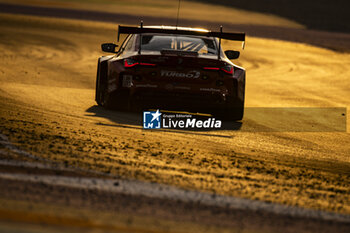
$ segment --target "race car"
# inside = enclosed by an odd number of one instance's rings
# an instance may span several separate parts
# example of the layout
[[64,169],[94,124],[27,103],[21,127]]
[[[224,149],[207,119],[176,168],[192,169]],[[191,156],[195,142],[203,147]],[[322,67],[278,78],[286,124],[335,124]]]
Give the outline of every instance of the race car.
[[221,39],[240,41],[245,42],[245,33],[230,33],[222,32],[222,28],[217,32],[196,28],[165,26],[143,26],[142,24],[138,27],[118,26],[118,42],[121,34],[127,35],[121,46],[111,43],[105,43],[101,45],[103,51],[115,54],[107,56],[101,56],[98,61],[96,84],[96,94],[95,99],[98,105],[108,108],[115,108],[120,110],[151,109],[157,109],[209,113],[218,118],[225,120],[242,120],[244,111],[245,91],[245,69],[234,64],[229,60],[236,59],[240,56],[239,51],[229,50],[223,52],[221,46]]

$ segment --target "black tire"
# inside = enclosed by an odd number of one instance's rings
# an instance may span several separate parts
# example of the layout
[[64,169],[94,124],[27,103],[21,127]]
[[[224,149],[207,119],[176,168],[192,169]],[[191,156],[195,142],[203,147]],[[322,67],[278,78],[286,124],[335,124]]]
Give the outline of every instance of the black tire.
[[215,111],[213,115],[217,117],[222,120],[233,121],[239,121],[243,119],[244,113],[245,92],[245,76],[244,74],[243,85],[243,100],[239,99],[237,96],[227,100],[227,106],[222,108]]
[[244,115],[244,101],[238,101],[240,100],[236,101],[235,106],[228,109],[228,111],[227,116],[228,114],[227,120],[231,120],[236,121],[242,120]]
[[96,78],[95,93],[95,99],[96,103],[100,106],[102,106],[101,102],[100,93],[101,92],[100,87],[100,58],[98,59],[97,70]]
[[108,76],[107,78],[108,72],[108,66],[107,61],[102,61],[101,63],[99,58],[98,63],[97,70],[96,85],[95,98],[96,102],[98,105],[108,109],[123,110],[121,111],[129,110],[130,106],[129,105],[129,100],[128,98],[129,94],[128,92],[124,90],[125,91],[118,90],[111,93],[108,93],[107,89],[108,87]]
[[244,111],[244,101],[241,101],[237,100],[230,104],[231,106],[220,108],[222,109],[218,109],[212,114],[216,117],[221,120],[228,121],[238,121],[243,119]]
[[107,90],[108,86],[107,85],[107,69],[108,71],[107,63],[106,61],[102,62],[101,63],[99,58],[98,62],[97,73],[96,82],[96,86],[95,99],[98,105],[107,108],[111,108],[112,106],[112,102]]

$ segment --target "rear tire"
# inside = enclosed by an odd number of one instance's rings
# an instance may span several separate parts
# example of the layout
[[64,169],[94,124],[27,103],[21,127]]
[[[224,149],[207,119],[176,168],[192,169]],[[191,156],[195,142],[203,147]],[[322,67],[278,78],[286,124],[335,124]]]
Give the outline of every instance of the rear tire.
[[95,99],[97,104],[106,108],[111,108],[112,106],[112,102],[107,90],[108,86],[107,85],[107,62],[100,62],[100,58],[98,61],[97,73],[96,80],[96,84]]
[[101,102],[100,91],[101,93],[100,86],[100,58],[98,59],[97,70],[96,78],[95,93],[95,99],[96,103],[100,106],[102,106]]
[[217,110],[212,114],[216,117],[222,120],[227,121],[238,121],[243,119],[244,111],[244,101],[237,100],[230,104],[231,106],[221,108]]
[[[245,93],[245,74],[244,72],[242,79],[241,89],[241,93],[237,93],[235,97],[228,98],[227,101],[227,106],[219,110],[220,111],[216,114],[220,119],[224,120],[233,121],[239,121],[243,119],[244,113]],[[241,96],[242,99],[241,99],[237,96]]]
[[222,120],[233,121],[239,121],[243,119],[244,113],[245,92],[245,77],[244,75],[243,91],[242,96],[243,94],[243,100],[239,99],[236,95],[236,97],[232,97],[227,100],[227,106],[220,109],[213,114],[215,116]]
[[229,109],[228,113],[229,117],[230,115],[229,120],[238,121],[243,119],[244,113],[244,101],[238,101],[238,102],[235,107]]

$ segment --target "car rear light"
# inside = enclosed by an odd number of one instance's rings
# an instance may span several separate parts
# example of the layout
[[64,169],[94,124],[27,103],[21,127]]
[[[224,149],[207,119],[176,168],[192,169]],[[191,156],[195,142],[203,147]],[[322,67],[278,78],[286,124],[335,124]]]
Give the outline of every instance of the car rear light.
[[124,62],[124,67],[127,68],[133,67],[139,64],[139,63],[132,59],[125,59]]
[[233,74],[233,66],[229,65],[223,67],[222,68],[214,67],[203,67],[203,69],[208,70],[221,70],[228,74]]
[[203,67],[203,69],[208,70],[221,70],[219,68],[215,67]]
[[141,61],[141,63],[129,58],[127,59],[125,59],[124,62],[124,67],[127,68],[133,67],[137,65],[146,66],[156,66],[156,64],[148,63],[142,63]]
[[140,65],[145,66],[156,66],[156,64],[148,63],[140,63]]
[[222,67],[221,70],[228,74],[233,74],[233,66],[229,65]]

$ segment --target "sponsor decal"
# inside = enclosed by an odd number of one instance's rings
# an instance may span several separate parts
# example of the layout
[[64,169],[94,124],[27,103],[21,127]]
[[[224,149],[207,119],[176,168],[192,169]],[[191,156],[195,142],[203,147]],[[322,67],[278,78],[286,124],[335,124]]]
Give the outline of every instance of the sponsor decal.
[[196,116],[191,114],[169,113],[162,113],[158,110],[156,111],[147,111],[143,112],[143,129],[158,129],[162,128],[169,129],[217,129],[221,128],[222,124],[221,120],[218,120],[212,117]]
[[221,90],[220,89],[208,88],[200,88],[200,91],[204,91],[217,92],[221,92]]
[[161,71],[161,76],[164,77],[171,77],[188,78],[192,78],[196,79],[200,77],[200,72],[195,70],[187,72],[188,73],[174,71],[162,70]]
[[158,85],[148,84],[137,84],[134,86],[139,87],[155,88],[159,86]]
[[190,90],[192,88],[185,86],[174,86],[174,89],[186,90]]

